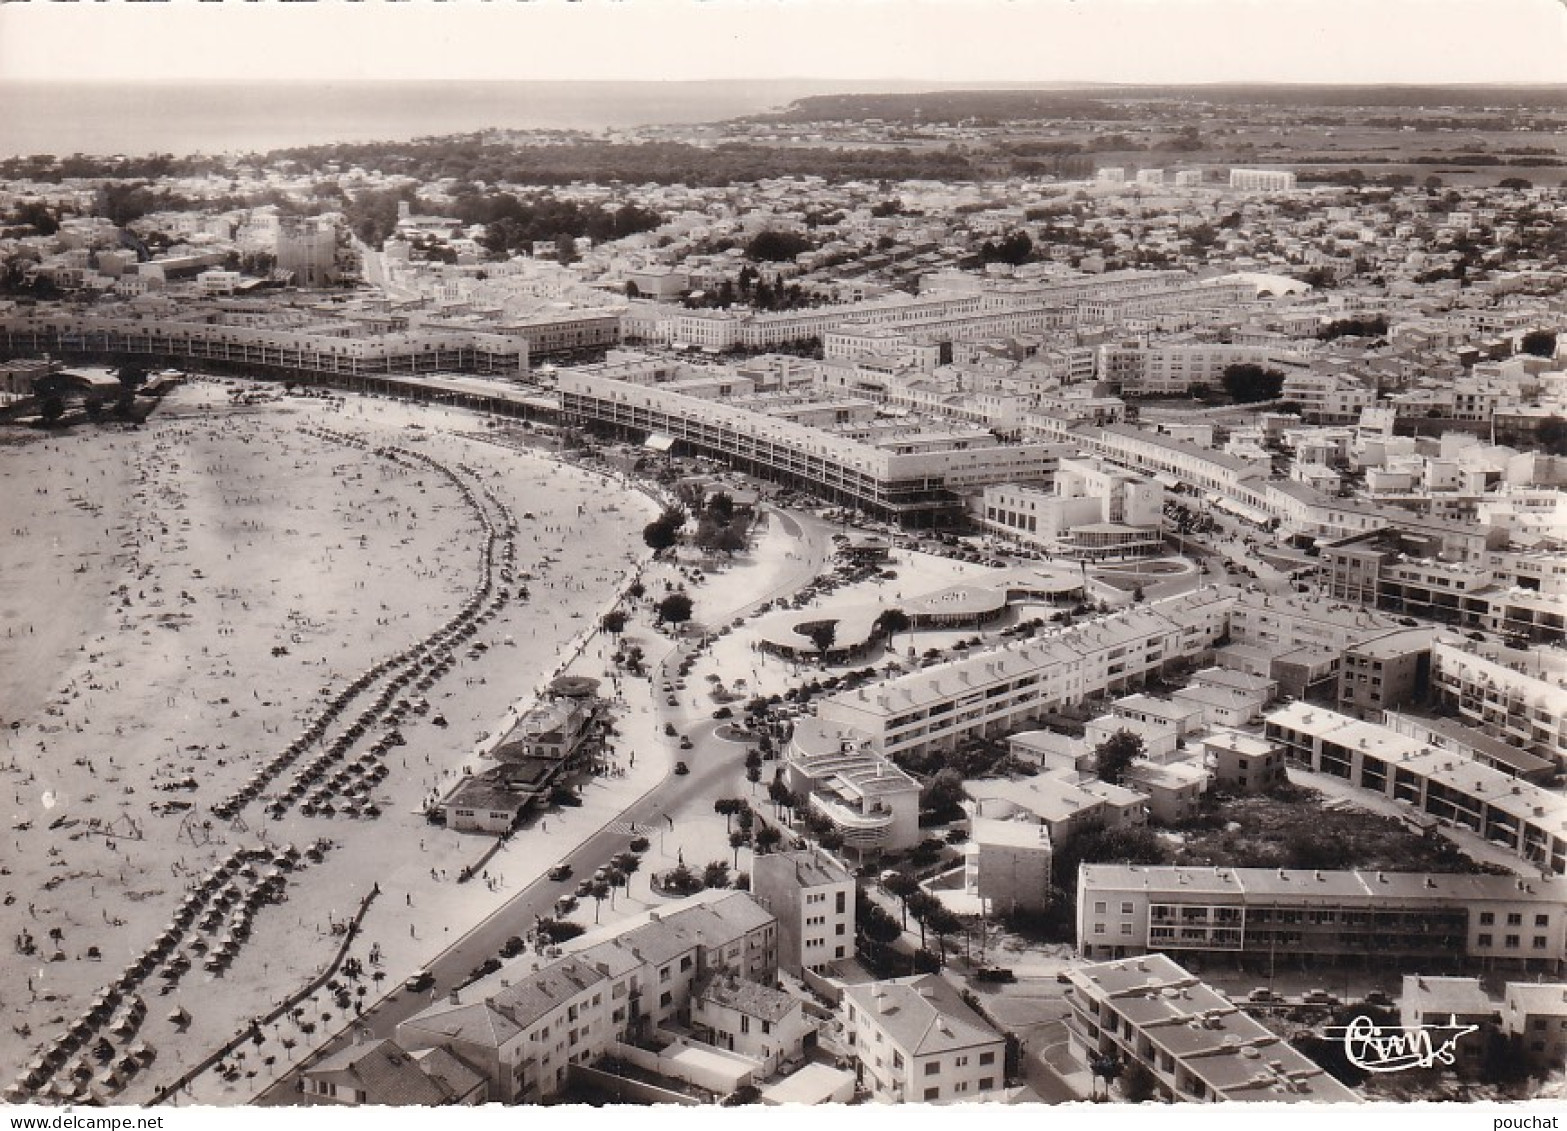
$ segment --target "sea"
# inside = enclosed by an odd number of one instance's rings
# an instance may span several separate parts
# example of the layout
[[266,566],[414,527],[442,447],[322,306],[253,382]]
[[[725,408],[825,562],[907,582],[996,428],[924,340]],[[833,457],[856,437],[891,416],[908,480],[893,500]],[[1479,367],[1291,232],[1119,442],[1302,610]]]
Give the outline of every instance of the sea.
[[665,82],[535,82],[152,83],[0,82],[0,158],[39,155],[245,154],[336,142],[400,141],[493,129],[599,131],[633,127],[713,122],[783,108],[796,99],[816,94],[931,89],[937,85],[891,82],[852,83],[802,79]]

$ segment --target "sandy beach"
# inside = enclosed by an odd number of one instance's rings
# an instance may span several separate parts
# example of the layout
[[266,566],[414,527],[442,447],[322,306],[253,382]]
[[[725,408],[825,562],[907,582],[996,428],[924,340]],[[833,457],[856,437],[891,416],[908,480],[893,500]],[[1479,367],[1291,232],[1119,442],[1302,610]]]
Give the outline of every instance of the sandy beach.
[[[177,391],[143,429],[7,435],[0,450],[12,486],[0,498],[0,795],[9,792],[0,910],[6,937],[0,993],[0,1063],[14,1075],[92,1010],[93,997],[170,936],[147,972],[122,990],[115,1035],[95,1028],[46,1074],[60,1088],[105,1063],[88,1051],[107,1038],[115,1061],[138,1047],[144,1064],[101,1086],[110,1102],[140,1102],[326,966],[366,893],[380,889],[359,937],[381,957],[380,974],[400,979],[549,864],[550,852],[503,852],[485,882],[457,886],[454,876],[489,843],[427,824],[421,806],[451,783],[558,667],[563,648],[586,632],[644,552],[639,534],[654,504],[600,476],[485,441],[479,417],[376,400],[291,398],[237,405],[227,384],[197,383]],[[341,741],[336,763],[365,769],[289,798],[293,776]],[[199,1098],[238,1103],[270,1069],[256,1056]],[[395,727],[362,724],[402,697],[429,704],[397,714]],[[175,915],[219,870],[225,871],[188,925]],[[324,790],[334,815],[306,815],[303,801]],[[205,968],[220,936],[233,952],[216,970]],[[277,859],[321,842],[320,861]],[[607,817],[597,800],[571,824]],[[181,955],[193,965],[177,979],[163,976]]]

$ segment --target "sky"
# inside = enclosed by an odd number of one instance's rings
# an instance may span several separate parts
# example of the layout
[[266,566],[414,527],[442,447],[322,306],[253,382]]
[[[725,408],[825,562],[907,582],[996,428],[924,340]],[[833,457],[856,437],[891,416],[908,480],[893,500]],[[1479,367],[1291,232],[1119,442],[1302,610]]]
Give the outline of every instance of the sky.
[[813,78],[845,80],[1191,82],[1567,82],[1567,0],[581,0],[407,0],[223,3],[177,0],[153,4],[108,0],[96,3],[0,3],[0,80],[125,82],[205,80],[652,80]]

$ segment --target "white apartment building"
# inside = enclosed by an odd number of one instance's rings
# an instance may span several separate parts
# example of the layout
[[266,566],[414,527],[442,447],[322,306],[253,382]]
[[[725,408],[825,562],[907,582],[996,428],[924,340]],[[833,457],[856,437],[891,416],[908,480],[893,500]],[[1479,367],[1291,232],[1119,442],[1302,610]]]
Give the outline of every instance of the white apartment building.
[[1056,471],[1053,493],[1013,483],[987,487],[979,500],[981,525],[1020,543],[1039,547],[1054,555],[1090,559],[1154,556],[1164,550],[1160,531],[1165,490],[1161,484],[1137,474],[1088,460],[1062,459]]
[[[798,719],[785,755],[784,776],[790,791],[806,795],[812,809],[829,820],[844,839],[845,846],[857,852],[905,850],[919,843],[919,783],[870,746],[867,736],[848,726],[825,719]],[[819,952],[824,961],[831,961],[826,941]],[[808,956],[802,945],[801,960]]]
[[1232,365],[1252,364],[1269,368],[1304,365],[1306,359],[1297,353],[1270,347],[1199,342],[1150,342],[1127,344],[1108,344],[1098,347],[1096,358],[1098,377],[1124,396],[1150,396],[1181,395],[1196,386],[1222,387],[1224,371]]
[[1005,1039],[966,1004],[943,978],[928,974],[844,987],[840,1008],[844,1024],[844,1040],[854,1058],[859,1082],[877,1102],[929,1104],[975,1101],[1005,1088]]
[[1440,640],[1433,646],[1431,679],[1435,691],[1445,705],[1456,710],[1461,718],[1488,734],[1555,762],[1560,767],[1567,766],[1567,660],[1558,650],[1540,648],[1521,650],[1481,642]]
[[1071,1054],[1083,1065],[1112,1054],[1124,1064],[1138,1063],[1153,1076],[1159,1098],[1167,1102],[1301,1102],[1321,1104],[1360,1102],[1358,1096],[1276,1034],[1166,956],[1153,953],[1142,957],[1081,966],[1068,972],[1068,1035]]
[[563,957],[541,960],[525,956],[398,1024],[397,1042],[409,1052],[442,1047],[485,1074],[491,1103],[537,1102],[563,1090],[572,1064],[592,1064],[621,1041],[646,1034],[669,1021],[690,1023],[693,989],[699,981],[720,970],[757,982],[770,981],[777,969],[776,921],[745,893],[709,891],[571,940]]
[[1326,424],[1352,424],[1358,422],[1364,410],[1376,403],[1376,391],[1352,377],[1323,373],[1298,371],[1286,374],[1280,395],[1283,400],[1299,404],[1301,418],[1309,423]]
[[91,354],[133,355],[198,364],[207,361],[278,371],[280,375],[318,376],[335,379],[465,372],[518,377],[528,372],[528,343],[506,335],[472,330],[419,329],[376,333],[346,324],[329,333],[303,329],[235,325],[192,319],[137,317],[99,317],[89,312],[35,311],[0,316],[0,346],[11,353],[64,355]]
[[1055,446],[1035,443],[1001,444],[989,432],[956,432],[937,435],[905,434],[870,443],[764,414],[733,404],[697,399],[662,387],[633,385],[595,374],[565,370],[558,381],[564,419],[641,435],[658,433],[745,470],[772,477],[889,518],[910,523],[925,522],[960,509],[959,496],[1001,481],[1039,482],[1053,473],[1058,456]]
[[1294,172],[1280,169],[1232,168],[1230,171],[1229,184],[1231,188],[1243,191],[1268,192],[1293,192],[1297,186],[1297,178]]
[[1041,910],[1049,903],[1053,851],[1049,827],[1038,820],[1002,819],[975,815],[969,819],[969,837],[964,847],[964,891],[980,901],[988,914],[1008,914],[1020,910]]
[[779,966],[796,974],[803,968],[818,972],[832,963],[853,957],[856,933],[856,884],[853,876],[819,848],[758,855],[753,862],[750,890],[759,903],[779,920]]
[[1266,718],[1266,738],[1284,748],[1287,759],[1404,805],[1506,849],[1549,874],[1567,875],[1567,798],[1480,762],[1432,746],[1389,727],[1297,701],[1270,712]]
[[1161,952],[1189,951],[1201,954],[1276,955],[1280,961],[1325,960],[1415,965],[1425,961],[1507,961],[1516,968],[1558,971],[1567,957],[1567,878],[1525,880],[1515,876],[1243,868],[1084,864],[1078,875],[1077,944],[1082,957],[1101,960]]
[[1106,692],[1118,692],[1140,684],[1172,660],[1202,656],[1228,631],[1229,613],[1235,602],[1235,592],[1209,587],[1179,596],[1154,601],[1068,627],[1049,630],[1026,640],[1014,641],[818,701],[817,718],[827,724],[856,729],[880,752],[892,758],[933,750],[950,750],[969,737],[997,737],[1025,728],[1048,710]]

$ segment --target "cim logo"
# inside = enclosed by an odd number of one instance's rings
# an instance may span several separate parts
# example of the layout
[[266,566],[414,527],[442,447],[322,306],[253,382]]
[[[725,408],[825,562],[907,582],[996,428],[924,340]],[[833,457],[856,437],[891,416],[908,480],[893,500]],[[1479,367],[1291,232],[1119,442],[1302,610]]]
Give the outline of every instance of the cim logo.
[[1447,1025],[1423,1025],[1412,1027],[1382,1027],[1366,1016],[1358,1016],[1340,1029],[1347,1059],[1358,1068],[1371,1073],[1389,1073],[1438,1066],[1451,1066],[1457,1059],[1456,1045],[1460,1039],[1479,1030],[1477,1025],[1459,1025],[1451,1014]]

